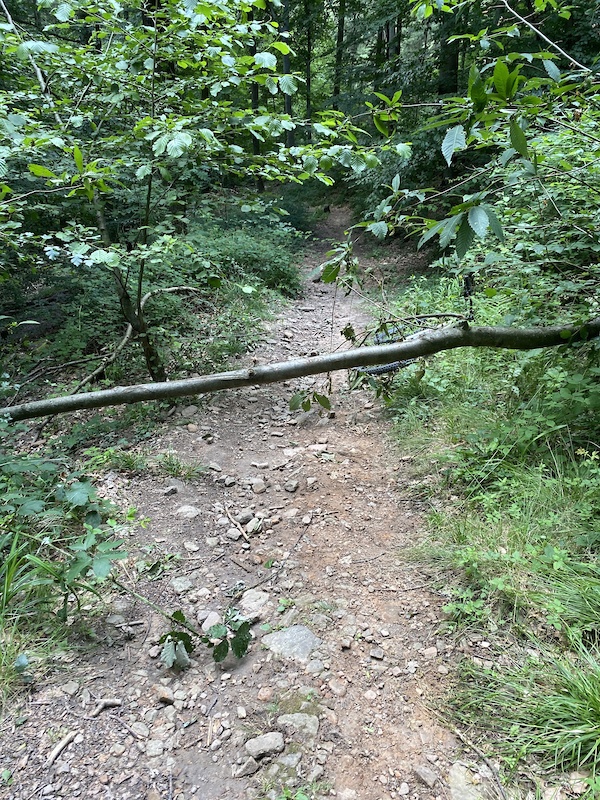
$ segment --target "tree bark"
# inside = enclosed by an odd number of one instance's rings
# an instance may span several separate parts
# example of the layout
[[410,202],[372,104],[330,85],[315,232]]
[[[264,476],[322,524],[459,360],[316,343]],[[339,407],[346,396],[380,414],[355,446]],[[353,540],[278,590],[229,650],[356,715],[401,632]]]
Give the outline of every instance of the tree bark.
[[417,358],[460,347],[484,347],[527,350],[583,341],[600,336],[600,316],[580,325],[566,325],[523,329],[507,327],[471,327],[465,322],[455,327],[447,327],[425,332],[404,342],[354,349],[327,355],[295,360],[177,381],[135,385],[38,401],[33,401],[10,407],[0,408],[0,415],[5,415],[11,422],[79,410],[105,407],[151,400],[189,396],[246,386],[268,384],[337,370],[376,365]]
[[332,106],[334,110],[339,110],[339,99],[341,91],[342,70],[345,28],[346,6],[346,0],[339,0],[337,28],[335,58]]

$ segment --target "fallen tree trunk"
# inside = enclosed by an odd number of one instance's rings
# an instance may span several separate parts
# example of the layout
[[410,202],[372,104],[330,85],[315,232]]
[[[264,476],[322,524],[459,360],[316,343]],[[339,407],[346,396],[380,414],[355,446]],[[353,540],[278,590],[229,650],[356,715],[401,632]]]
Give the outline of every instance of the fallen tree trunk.
[[587,340],[600,335],[600,316],[581,325],[566,325],[524,329],[505,327],[470,327],[466,322],[454,327],[447,327],[429,331],[403,342],[353,349],[326,355],[294,360],[176,381],[134,385],[25,403],[11,407],[0,408],[0,415],[5,415],[9,420],[16,421],[81,410],[128,404],[144,401],[196,395],[245,386],[267,384],[349,368],[371,366],[432,355],[438,352],[463,347],[483,347],[525,350],[536,349]]

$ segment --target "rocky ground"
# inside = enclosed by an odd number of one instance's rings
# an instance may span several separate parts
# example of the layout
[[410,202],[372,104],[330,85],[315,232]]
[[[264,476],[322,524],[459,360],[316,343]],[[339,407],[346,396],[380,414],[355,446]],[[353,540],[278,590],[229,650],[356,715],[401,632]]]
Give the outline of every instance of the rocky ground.
[[[168,670],[161,661],[159,639],[170,627],[158,612],[127,594],[115,595],[108,611],[95,619],[89,632],[98,642],[65,656],[51,675],[3,723],[0,768],[13,771],[13,784],[0,789],[0,795],[14,800],[76,798],[244,800],[336,797],[340,800],[480,800],[499,796],[491,768],[441,724],[436,711],[450,687],[456,662],[465,653],[484,660],[487,643],[476,637],[456,642],[439,634],[444,599],[433,590],[431,575],[402,556],[421,537],[422,492],[380,406],[366,391],[349,392],[346,374],[338,374],[331,385],[332,411],[290,412],[289,397],[301,389],[329,389],[315,378],[218,394],[177,411],[153,441],[151,454],[168,453],[175,463],[209,467],[201,475],[182,478],[104,476],[102,491],[124,506],[134,506],[149,522],[130,536],[131,557],[122,567],[121,580],[171,613],[180,608],[190,621],[206,630],[234,606],[252,621],[252,640],[247,655],[215,664],[207,648],[196,648],[186,671]],[[368,310],[351,297],[342,297],[333,287],[308,282],[303,298],[284,308],[248,362],[267,363],[342,347],[341,329],[350,321],[357,329],[368,322]],[[322,243],[306,256],[308,268],[323,258]],[[335,236],[336,219],[326,222],[331,236]]]

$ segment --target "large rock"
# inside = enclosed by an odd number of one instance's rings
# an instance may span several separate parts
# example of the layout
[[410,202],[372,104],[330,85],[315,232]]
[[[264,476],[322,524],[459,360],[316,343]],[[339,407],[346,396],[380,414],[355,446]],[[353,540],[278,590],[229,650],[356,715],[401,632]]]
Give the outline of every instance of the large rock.
[[299,738],[307,742],[312,745],[317,735],[319,727],[319,720],[317,716],[304,713],[294,713],[280,716],[277,721],[277,724],[282,727],[293,728],[299,734]]
[[448,784],[450,791],[450,796],[451,800],[485,800],[486,794],[483,794],[484,787],[481,783],[475,784],[473,780],[473,774],[467,767],[459,762],[455,762],[450,768],[448,778]]
[[270,596],[267,592],[256,589],[250,589],[245,591],[240,600],[240,610],[244,617],[254,622],[264,617],[268,608],[268,603]]
[[245,747],[249,755],[255,759],[259,759],[269,754],[282,752],[284,748],[284,740],[283,736],[280,732],[274,731],[256,737],[247,741]]
[[288,659],[293,659],[302,663],[306,663],[310,660],[310,656],[313,651],[318,648],[322,640],[314,634],[306,627],[302,625],[294,625],[290,627],[264,636],[261,641],[263,645],[269,649],[274,653]]

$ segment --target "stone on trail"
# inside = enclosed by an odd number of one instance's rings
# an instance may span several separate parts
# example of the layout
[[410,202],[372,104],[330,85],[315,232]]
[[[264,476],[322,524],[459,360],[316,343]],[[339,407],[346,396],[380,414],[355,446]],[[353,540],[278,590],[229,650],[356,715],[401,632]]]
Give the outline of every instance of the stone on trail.
[[192,589],[193,585],[193,581],[187,576],[178,576],[171,579],[170,584],[174,590],[177,594],[181,594]]
[[320,646],[322,640],[314,634],[306,627],[302,625],[293,625],[291,627],[263,636],[261,643],[274,653],[288,659],[293,659],[305,663],[309,661],[311,653]]
[[[451,800],[484,800],[487,793],[483,794],[485,790],[484,785],[480,783],[475,784],[472,772],[460,762],[456,762],[451,766],[448,776],[448,784],[450,791],[450,796]],[[480,780],[478,776],[477,780]]]
[[299,487],[299,481],[294,479],[290,479],[285,483],[283,487],[286,492],[292,493],[296,492]]
[[185,519],[194,519],[200,515],[201,513],[200,509],[192,505],[185,505],[176,510],[176,514],[181,517]]
[[235,766],[233,772],[233,777],[236,778],[246,777],[252,775],[257,772],[260,766],[254,758],[250,756],[236,769]]
[[319,728],[319,720],[317,716],[304,713],[294,713],[280,716],[277,720],[277,724],[282,727],[289,727],[294,729],[299,734],[301,738],[312,744],[317,735]]
[[284,742],[283,735],[277,731],[273,731],[248,740],[244,746],[249,755],[256,759],[272,753],[278,753],[284,750]]
[[222,620],[220,616],[217,612],[211,611],[207,616],[202,625],[202,630],[206,633],[213,626],[221,623]]
[[413,773],[426,785],[430,788],[433,788],[438,778],[437,774],[432,770],[425,766],[418,765],[413,768]]
[[240,600],[240,609],[244,617],[254,622],[264,617],[266,609],[270,596],[268,592],[255,589],[250,589],[245,591]]

